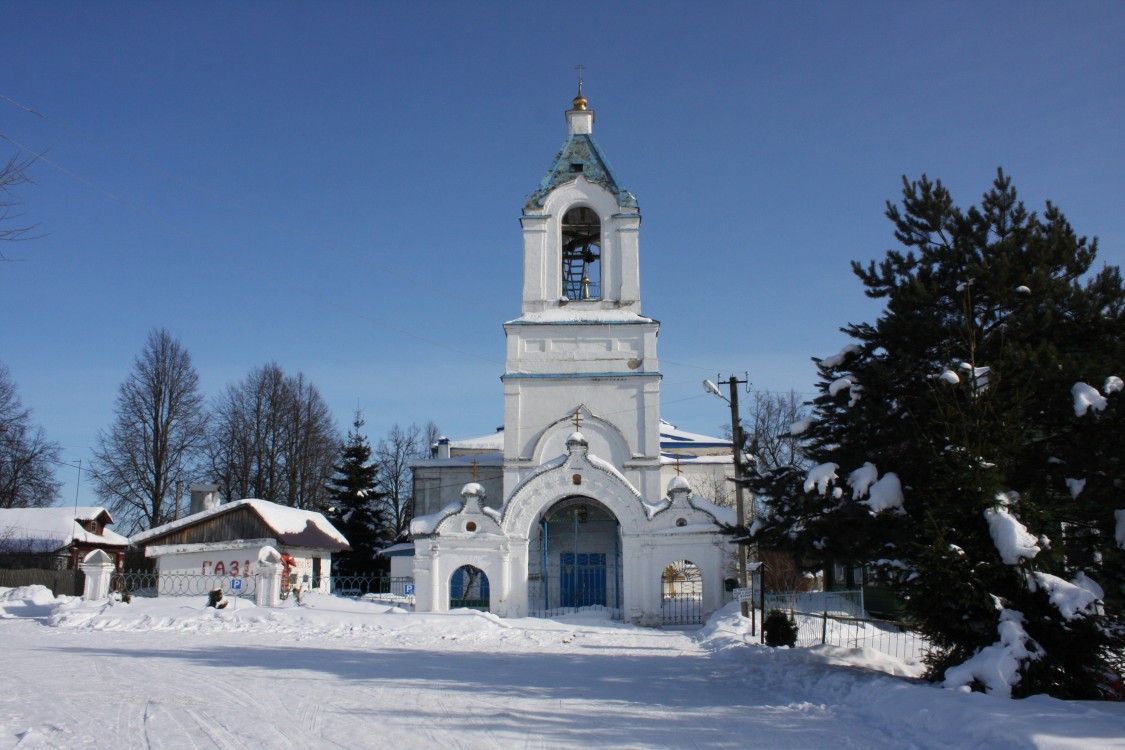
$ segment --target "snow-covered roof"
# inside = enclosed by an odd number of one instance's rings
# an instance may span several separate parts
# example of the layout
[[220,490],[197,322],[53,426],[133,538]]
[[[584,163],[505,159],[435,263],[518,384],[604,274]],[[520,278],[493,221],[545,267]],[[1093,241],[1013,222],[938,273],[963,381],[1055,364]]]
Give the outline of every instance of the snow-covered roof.
[[69,545],[74,542],[93,544],[127,546],[129,539],[106,528],[101,535],[87,531],[81,523],[100,519],[103,524],[113,523],[113,519],[105,507],[95,506],[61,507],[0,509],[0,545],[6,542],[21,543],[31,543],[38,551],[52,551]]
[[684,454],[668,452],[662,452],[660,456],[661,465],[674,465],[678,463],[685,466],[690,465],[729,465],[733,463],[733,456],[729,454],[710,454],[706,455],[690,454]]
[[449,441],[451,449],[475,450],[483,450],[502,451],[504,446],[504,435],[502,428],[489,434]]
[[661,449],[667,451],[681,449],[720,448],[730,452],[733,444],[729,439],[689,432],[681,429],[661,418],[660,423],[660,433]]
[[461,511],[464,506],[464,500],[456,500],[446,505],[439,512],[413,518],[410,525],[410,534],[415,537],[424,536],[433,534],[444,519]]
[[322,547],[337,549],[350,548],[348,541],[321,513],[285,506],[261,499],[245,499],[230,503],[222,504],[135,535],[130,539],[134,543],[141,543],[152,540],[211,518],[245,508],[255,513],[276,536],[280,543],[293,546]]
[[386,556],[406,555],[408,553],[413,554],[415,547],[414,542],[402,542],[377,550],[376,554]]
[[476,466],[480,468],[489,467],[503,467],[503,454],[500,450],[495,452],[455,456],[448,458],[439,458],[417,459],[411,461],[410,466],[414,468],[430,466],[438,466],[447,467],[456,466],[471,467]]

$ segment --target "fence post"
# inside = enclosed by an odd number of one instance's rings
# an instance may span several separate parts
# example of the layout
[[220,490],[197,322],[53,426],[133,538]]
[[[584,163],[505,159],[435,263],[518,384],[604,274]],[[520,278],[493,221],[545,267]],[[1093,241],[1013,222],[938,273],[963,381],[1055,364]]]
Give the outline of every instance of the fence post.
[[92,601],[108,599],[110,580],[115,567],[109,555],[103,550],[97,549],[87,554],[79,566],[85,575],[83,598]]
[[827,611],[822,612],[822,646],[827,642],[827,624],[828,618]]

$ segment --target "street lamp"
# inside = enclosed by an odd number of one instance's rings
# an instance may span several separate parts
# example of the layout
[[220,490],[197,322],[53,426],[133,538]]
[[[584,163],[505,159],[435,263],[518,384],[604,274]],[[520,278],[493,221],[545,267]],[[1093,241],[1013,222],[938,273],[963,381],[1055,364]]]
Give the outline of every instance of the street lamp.
[[[742,454],[744,439],[739,415],[737,386],[749,381],[739,381],[735,376],[719,383],[728,386],[730,397],[724,395],[715,382],[708,379],[702,383],[707,393],[717,396],[727,402],[731,409],[731,421],[733,448],[734,478],[736,501],[736,519],[739,532],[737,562],[739,588],[744,590],[748,588],[745,535],[741,532],[746,528],[746,519],[743,488],[743,473]],[[750,602],[741,597],[740,605],[742,617],[751,617]]]

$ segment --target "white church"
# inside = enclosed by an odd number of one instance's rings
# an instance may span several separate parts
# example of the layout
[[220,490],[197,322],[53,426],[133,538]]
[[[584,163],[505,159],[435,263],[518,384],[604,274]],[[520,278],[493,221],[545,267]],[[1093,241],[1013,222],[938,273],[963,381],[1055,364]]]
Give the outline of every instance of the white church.
[[503,428],[483,439],[440,444],[435,458],[414,464],[416,515],[411,527],[416,611],[444,611],[465,605],[512,617],[604,610],[609,616],[651,626],[700,621],[729,600],[735,547],[720,526],[734,524],[734,512],[706,500],[692,486],[721,487],[731,464],[731,442],[680,431],[660,419],[659,322],[642,315],[639,260],[640,211],[635,197],[621,187],[592,136],[594,117],[580,88],[566,117],[569,132],[563,148],[522,211],[524,281],[521,316],[504,324],[507,345]]

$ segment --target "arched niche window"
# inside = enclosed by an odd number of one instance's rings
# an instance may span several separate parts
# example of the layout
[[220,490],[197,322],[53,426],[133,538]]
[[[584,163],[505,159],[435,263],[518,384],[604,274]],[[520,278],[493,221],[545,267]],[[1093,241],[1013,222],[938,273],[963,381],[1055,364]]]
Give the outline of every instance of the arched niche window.
[[600,259],[601,231],[598,215],[589,207],[573,207],[564,214],[562,222],[562,263],[563,295],[571,300],[601,299]]

